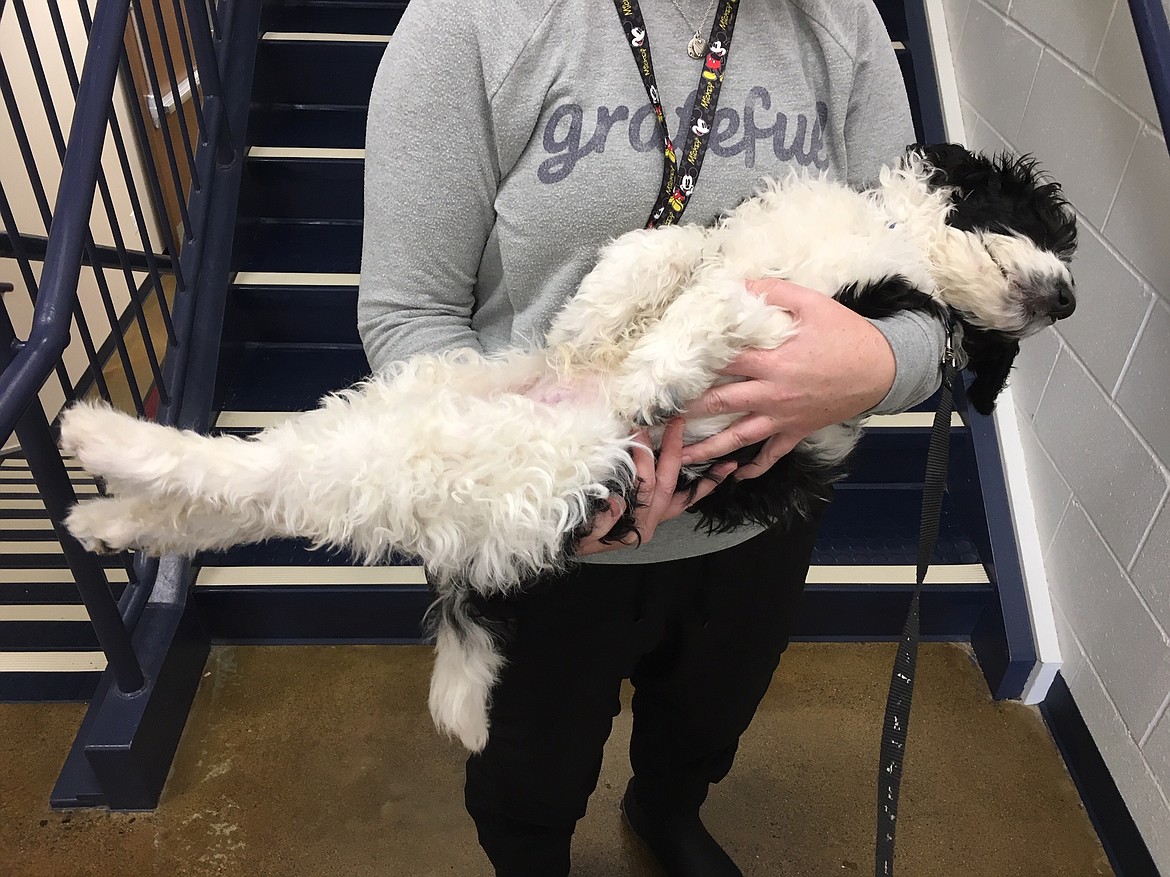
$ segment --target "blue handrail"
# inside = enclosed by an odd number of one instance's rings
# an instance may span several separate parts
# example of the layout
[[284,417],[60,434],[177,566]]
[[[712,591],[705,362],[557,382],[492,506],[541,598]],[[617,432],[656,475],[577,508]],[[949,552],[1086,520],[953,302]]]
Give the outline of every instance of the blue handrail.
[[57,365],[69,342],[69,333],[99,167],[130,4],[129,0],[106,1],[97,8],[87,51],[59,187],[52,228],[47,245],[43,273],[28,341],[14,343],[13,358],[0,379],[0,443],[8,439],[28,406]]
[[1170,146],[1170,28],[1161,0],[1129,0],[1130,9],[1164,137]]
[[[77,308],[77,287],[90,233],[90,214],[97,189],[103,185],[101,162],[108,121],[115,120],[112,95],[124,55],[123,47],[132,4],[131,0],[101,0],[94,14],[68,142],[62,165],[58,194],[44,255],[44,267],[27,342],[13,341],[11,362],[0,377],[0,443],[6,440],[37,393],[59,363],[69,341],[70,324]],[[217,13],[218,3],[209,4],[204,0],[185,0],[193,51],[199,67],[199,90],[202,94],[199,132],[212,149],[211,167],[225,168],[234,158],[222,100],[222,85],[212,27],[222,36]],[[171,340],[173,364],[158,387],[166,404],[177,387],[181,396],[188,319]],[[187,248],[201,250],[207,218],[206,211],[191,211],[182,203]],[[192,307],[189,296],[180,296],[178,308],[187,318]],[[146,39],[141,16],[137,27]],[[152,78],[153,91],[160,92],[158,82]],[[180,278],[179,286],[184,292],[187,282]],[[180,255],[175,250],[169,254],[174,261]],[[175,70],[168,68],[173,85]]]

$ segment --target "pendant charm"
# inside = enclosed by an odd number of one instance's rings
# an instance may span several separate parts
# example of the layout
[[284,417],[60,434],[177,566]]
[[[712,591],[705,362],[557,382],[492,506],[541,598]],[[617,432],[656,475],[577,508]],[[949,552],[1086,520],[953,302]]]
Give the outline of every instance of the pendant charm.
[[697,60],[702,59],[706,53],[706,40],[701,36],[700,32],[696,31],[687,46],[687,50],[690,57]]

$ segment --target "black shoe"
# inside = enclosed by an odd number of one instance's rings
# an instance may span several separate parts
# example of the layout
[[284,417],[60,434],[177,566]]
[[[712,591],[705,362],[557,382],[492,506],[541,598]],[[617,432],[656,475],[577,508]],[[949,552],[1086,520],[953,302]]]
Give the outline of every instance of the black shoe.
[[704,827],[697,813],[655,818],[644,812],[635,797],[632,780],[621,802],[623,821],[629,830],[648,848],[669,877],[743,877],[742,872]]

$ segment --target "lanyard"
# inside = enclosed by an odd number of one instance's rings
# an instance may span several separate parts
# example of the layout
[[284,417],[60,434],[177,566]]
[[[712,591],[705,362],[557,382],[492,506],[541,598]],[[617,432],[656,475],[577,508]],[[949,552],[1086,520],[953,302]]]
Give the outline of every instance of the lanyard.
[[686,140],[681,153],[677,153],[669,134],[654,75],[648,34],[637,0],[614,0],[621,22],[655,114],[664,149],[664,165],[660,192],[647,223],[646,228],[676,224],[682,216],[698,178],[707,145],[707,135],[713,131],[716,108],[740,0],[721,0],[711,30]]

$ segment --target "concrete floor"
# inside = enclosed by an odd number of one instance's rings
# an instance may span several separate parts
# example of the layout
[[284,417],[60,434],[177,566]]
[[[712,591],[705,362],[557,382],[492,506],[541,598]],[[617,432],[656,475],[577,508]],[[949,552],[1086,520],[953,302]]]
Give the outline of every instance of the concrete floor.
[[[461,804],[462,751],[434,735],[425,707],[429,651],[412,647],[222,647],[214,650],[159,809],[153,813],[53,812],[45,802],[84,709],[80,704],[0,705],[0,873],[17,877],[184,875],[245,875],[249,877],[490,875]],[[1113,874],[1040,717],[1030,707],[992,703],[964,647],[926,644],[922,650],[900,817],[899,877],[1072,877]],[[875,759],[893,646],[816,644],[792,646],[744,744],[732,774],[714,792],[704,811],[706,822],[749,876],[871,874]],[[574,876],[581,877],[659,874],[620,826],[616,804],[627,779],[626,746],[630,727],[628,711],[616,721],[599,786],[574,843]]]

